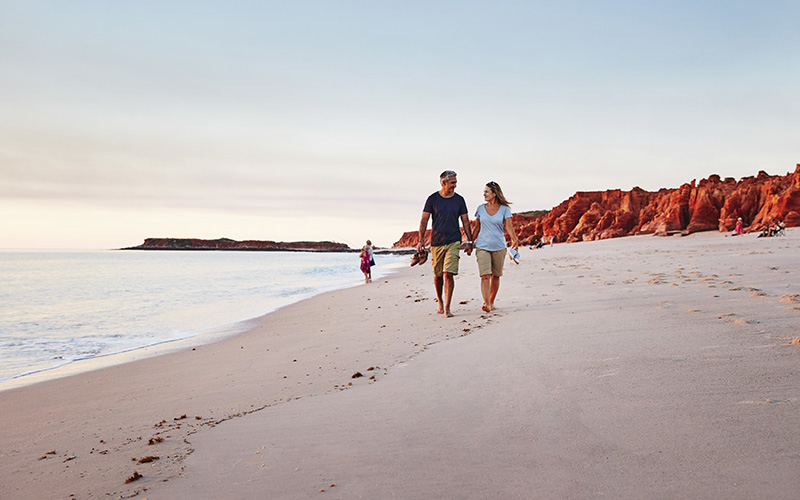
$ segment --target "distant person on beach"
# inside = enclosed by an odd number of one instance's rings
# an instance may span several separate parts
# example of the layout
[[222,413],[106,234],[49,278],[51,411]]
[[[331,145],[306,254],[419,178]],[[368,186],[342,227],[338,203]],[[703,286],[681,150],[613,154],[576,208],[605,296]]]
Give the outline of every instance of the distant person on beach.
[[441,173],[440,178],[441,189],[428,197],[425,203],[420,223],[417,251],[421,253],[424,249],[425,235],[429,220],[432,216],[431,245],[431,257],[434,276],[434,281],[438,302],[437,313],[452,318],[451,304],[455,281],[454,276],[458,274],[461,243],[462,239],[459,223],[459,218],[468,240],[465,249],[468,255],[471,255],[473,240],[465,199],[454,192],[458,182],[456,172],[448,170]]
[[776,235],[780,233],[784,226],[783,222],[778,222],[774,220],[768,225],[763,227],[761,233],[758,237],[771,237]]
[[359,255],[360,261],[360,268],[365,278],[365,282],[367,283],[371,282],[371,266],[370,261],[371,257],[365,246],[361,251]]
[[371,267],[375,265],[374,256],[374,250],[372,244],[370,240],[366,240],[366,244],[362,249],[360,254],[361,260],[361,269],[365,276],[365,282],[371,282]]
[[743,222],[741,217],[739,217],[736,223],[735,230],[735,235],[739,235],[739,236],[743,234]]
[[375,266],[374,255],[374,249],[372,244],[370,240],[368,239],[364,248],[368,253],[370,260],[370,266]]
[[492,181],[486,184],[483,193],[485,204],[479,206],[475,212],[476,226],[476,254],[481,282],[481,292],[483,299],[482,311],[489,312],[495,309],[494,303],[500,286],[500,279],[503,273],[503,266],[507,251],[505,232],[511,237],[512,247],[517,252],[519,245],[519,241],[513,227],[511,211],[509,207],[510,203],[505,197],[501,188],[496,182]]

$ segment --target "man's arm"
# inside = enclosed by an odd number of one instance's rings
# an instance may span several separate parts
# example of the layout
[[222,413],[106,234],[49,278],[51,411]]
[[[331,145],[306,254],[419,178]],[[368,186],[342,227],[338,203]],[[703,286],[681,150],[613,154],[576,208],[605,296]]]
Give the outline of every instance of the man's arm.
[[418,238],[417,250],[420,251],[424,248],[425,236],[429,219],[430,219],[431,214],[423,211],[420,223]]
[[468,242],[466,249],[467,255],[471,255],[473,247],[474,241],[472,233],[472,230],[468,215],[467,213],[461,215],[462,226],[464,229],[465,235],[467,236]]
[[462,214],[461,216],[462,226],[469,242],[473,242],[474,241],[472,233],[472,228],[469,219],[468,214]]

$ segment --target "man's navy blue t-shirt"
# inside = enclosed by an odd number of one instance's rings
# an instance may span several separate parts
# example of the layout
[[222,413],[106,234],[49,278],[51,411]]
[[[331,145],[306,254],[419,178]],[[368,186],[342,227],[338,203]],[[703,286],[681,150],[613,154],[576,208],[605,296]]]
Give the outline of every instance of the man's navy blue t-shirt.
[[468,213],[464,198],[457,194],[449,198],[445,198],[437,191],[427,198],[423,211],[432,214],[433,219],[431,237],[431,246],[441,246],[456,242],[460,242],[462,238],[459,223],[460,216]]

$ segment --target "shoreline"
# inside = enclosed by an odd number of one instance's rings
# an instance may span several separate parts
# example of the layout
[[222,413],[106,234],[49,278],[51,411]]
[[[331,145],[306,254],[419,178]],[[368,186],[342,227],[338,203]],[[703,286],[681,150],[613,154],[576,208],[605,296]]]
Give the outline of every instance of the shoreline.
[[[254,316],[249,316],[229,322],[199,328],[182,338],[161,340],[153,343],[78,359],[67,360],[58,365],[29,371],[0,380],[0,392],[96,370],[164,354],[209,344],[240,334],[252,328],[258,320],[280,309],[323,293],[359,286],[364,281],[357,278],[349,282],[344,282],[336,287],[322,286],[310,295],[306,293],[294,297],[292,302],[273,307]],[[376,266],[380,276],[385,277],[396,272],[401,263],[398,261]],[[90,252],[106,252],[100,250]]]
[[[406,268],[367,285],[327,292],[280,309],[256,321],[251,330],[211,344],[0,393],[0,404],[12,410],[0,416],[10,444],[0,456],[0,487],[20,499],[46,496],[170,498],[251,498],[253,490],[281,498],[308,498],[325,488],[338,498],[381,497],[394,492],[405,498],[458,497],[584,498],[600,490],[617,499],[664,495],[688,499],[712,490],[727,498],[750,498],[754,492],[774,498],[789,498],[800,484],[795,474],[800,436],[778,426],[796,416],[799,394],[793,382],[800,346],[790,345],[800,312],[797,252],[800,231],[773,240],[700,234],[679,238],[634,237],[523,251],[521,266],[507,265],[495,313],[482,313],[475,259],[464,258],[454,297],[454,319],[436,316],[429,266]],[[126,485],[135,472],[144,476]],[[150,455],[160,459],[138,464]]]

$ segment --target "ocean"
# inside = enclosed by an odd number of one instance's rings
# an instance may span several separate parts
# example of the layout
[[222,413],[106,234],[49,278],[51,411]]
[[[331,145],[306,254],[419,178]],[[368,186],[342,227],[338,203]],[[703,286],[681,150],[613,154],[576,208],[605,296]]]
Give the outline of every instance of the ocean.
[[[40,379],[50,371],[67,365],[92,367],[90,363],[81,362],[189,339],[199,344],[248,329],[248,321],[287,305],[323,292],[363,284],[357,253],[200,251],[44,251],[0,250],[0,390],[12,380],[21,385],[34,374]],[[373,281],[408,263],[408,256],[379,254],[373,269]]]

